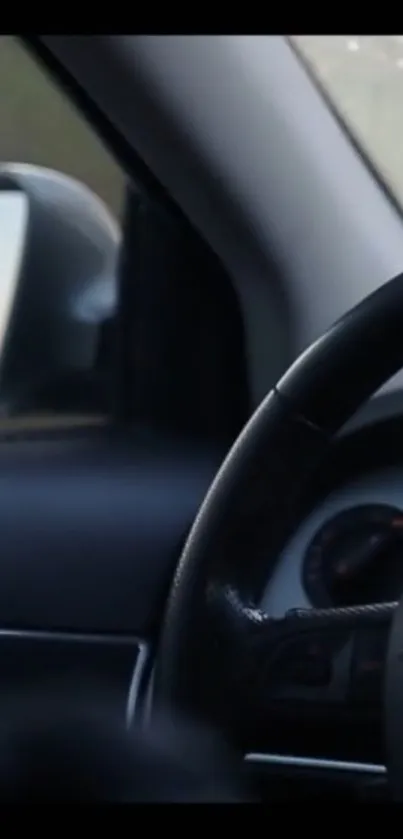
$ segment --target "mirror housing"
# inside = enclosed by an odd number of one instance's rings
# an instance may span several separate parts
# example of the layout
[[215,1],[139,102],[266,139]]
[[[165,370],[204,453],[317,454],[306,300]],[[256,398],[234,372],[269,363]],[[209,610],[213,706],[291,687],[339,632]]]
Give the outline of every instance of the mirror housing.
[[[116,307],[116,273],[120,239],[120,228],[102,201],[88,188],[73,178],[52,170],[32,165],[11,163],[0,165],[0,410],[3,415],[40,408],[44,394],[62,382],[76,382],[97,372],[102,326],[113,318]],[[65,392],[65,401],[72,411],[83,408],[69,403],[69,394]]]

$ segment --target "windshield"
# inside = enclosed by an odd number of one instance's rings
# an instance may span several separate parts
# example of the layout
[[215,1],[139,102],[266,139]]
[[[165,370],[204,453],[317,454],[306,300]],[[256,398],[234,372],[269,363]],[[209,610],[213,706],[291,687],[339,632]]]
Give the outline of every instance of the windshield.
[[403,35],[347,36],[304,36],[290,36],[290,41],[307,63],[353,136],[403,208]]

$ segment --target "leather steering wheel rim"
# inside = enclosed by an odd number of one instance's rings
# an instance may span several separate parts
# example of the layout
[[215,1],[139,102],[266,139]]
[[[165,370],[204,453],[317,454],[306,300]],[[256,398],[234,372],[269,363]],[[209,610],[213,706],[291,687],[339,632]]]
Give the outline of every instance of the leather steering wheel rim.
[[[400,274],[371,294],[339,320],[296,361],[260,405],[232,447],[207,494],[189,534],[172,582],[160,636],[154,673],[153,702],[177,708],[195,701],[190,692],[198,656],[196,640],[203,636],[200,627],[209,623],[214,594],[227,603],[235,631],[242,632],[242,614],[259,623],[259,597],[262,591],[262,570],[268,579],[270,562],[275,563],[285,533],[293,526],[297,499],[303,490],[309,477],[322,461],[335,435],[365,401],[403,366],[403,274]],[[257,584],[247,588],[248,571],[252,569],[260,571],[255,577]],[[264,539],[269,539],[268,551],[263,551]]]

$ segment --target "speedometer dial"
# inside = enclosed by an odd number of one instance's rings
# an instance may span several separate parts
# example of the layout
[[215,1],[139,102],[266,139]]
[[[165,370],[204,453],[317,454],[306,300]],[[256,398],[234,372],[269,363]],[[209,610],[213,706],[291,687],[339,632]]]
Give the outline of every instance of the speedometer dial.
[[355,507],[341,512],[324,525],[317,533],[308,548],[304,559],[303,574],[304,588],[313,605],[317,607],[344,606],[398,600],[403,590],[403,511],[387,505],[365,505]]

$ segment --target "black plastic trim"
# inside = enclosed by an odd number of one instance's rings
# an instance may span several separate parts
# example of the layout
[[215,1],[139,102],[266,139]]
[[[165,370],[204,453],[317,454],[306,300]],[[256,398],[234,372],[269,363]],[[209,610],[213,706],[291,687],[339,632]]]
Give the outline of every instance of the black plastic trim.
[[94,128],[109,150],[126,173],[133,179],[133,183],[146,195],[156,200],[183,218],[183,214],[179,207],[162,185],[124,137],[108,119],[83,88],[43,43],[38,35],[21,35],[19,38],[36,59],[43,65],[58,82],[71,100]]

